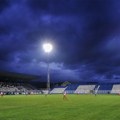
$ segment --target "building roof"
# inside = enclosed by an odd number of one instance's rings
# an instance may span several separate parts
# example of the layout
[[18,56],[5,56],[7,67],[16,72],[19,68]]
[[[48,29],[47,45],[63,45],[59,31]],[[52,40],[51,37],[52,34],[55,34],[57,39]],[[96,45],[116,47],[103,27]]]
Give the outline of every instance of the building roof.
[[4,71],[0,71],[0,78],[3,78],[17,80],[35,80],[41,78],[41,76],[33,75],[21,73],[9,72],[4,72],[6,71],[2,72]]

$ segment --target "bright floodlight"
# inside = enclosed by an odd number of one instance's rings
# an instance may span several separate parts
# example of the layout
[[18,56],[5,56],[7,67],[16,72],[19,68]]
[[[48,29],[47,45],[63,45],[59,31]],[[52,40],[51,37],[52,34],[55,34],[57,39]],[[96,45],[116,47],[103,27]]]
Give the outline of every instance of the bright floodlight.
[[44,43],[46,44],[43,44],[43,48],[46,53],[50,53],[51,52],[53,48],[52,44],[48,43]]

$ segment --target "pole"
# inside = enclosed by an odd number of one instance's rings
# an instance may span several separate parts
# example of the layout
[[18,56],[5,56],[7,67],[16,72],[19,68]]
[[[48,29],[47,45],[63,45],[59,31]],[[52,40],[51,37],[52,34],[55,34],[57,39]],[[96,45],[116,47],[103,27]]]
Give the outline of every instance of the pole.
[[[47,61],[47,85],[48,95],[50,91],[50,70],[49,59]],[[49,58],[49,55],[48,56]]]

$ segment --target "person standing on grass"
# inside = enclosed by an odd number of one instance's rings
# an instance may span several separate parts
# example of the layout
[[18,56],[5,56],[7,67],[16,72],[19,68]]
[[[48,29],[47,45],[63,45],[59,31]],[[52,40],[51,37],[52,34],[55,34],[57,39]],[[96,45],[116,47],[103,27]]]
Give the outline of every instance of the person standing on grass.
[[2,98],[4,94],[4,93],[2,91],[0,94]]
[[94,93],[95,97],[97,95],[97,91],[95,89]]
[[63,100],[68,100],[66,90],[63,94]]

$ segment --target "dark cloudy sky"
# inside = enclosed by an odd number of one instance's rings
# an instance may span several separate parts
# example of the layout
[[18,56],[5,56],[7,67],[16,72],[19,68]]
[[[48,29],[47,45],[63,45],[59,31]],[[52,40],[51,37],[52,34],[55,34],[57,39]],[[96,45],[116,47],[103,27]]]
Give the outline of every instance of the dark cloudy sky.
[[120,73],[120,0],[0,0],[0,70],[15,72],[26,73],[44,76],[46,75],[46,58],[47,56],[42,49],[42,45],[44,41],[49,40],[54,46],[53,52],[49,55],[51,71],[51,80],[56,81],[60,80],[62,81],[66,80],[79,81],[109,81],[113,78],[119,77]]

